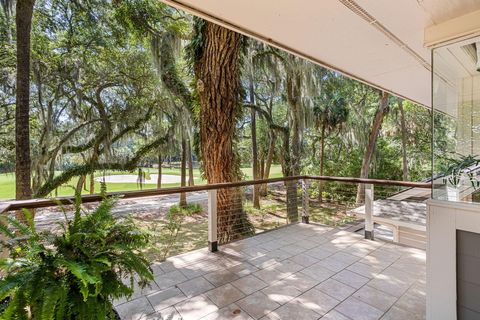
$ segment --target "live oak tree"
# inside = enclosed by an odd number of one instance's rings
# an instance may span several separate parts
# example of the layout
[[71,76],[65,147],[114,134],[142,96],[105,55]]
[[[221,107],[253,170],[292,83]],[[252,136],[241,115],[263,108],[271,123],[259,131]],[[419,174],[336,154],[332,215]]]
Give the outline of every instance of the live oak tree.
[[[240,112],[240,70],[242,39],[241,35],[218,25],[208,22],[196,20],[195,35],[197,43],[191,47],[196,81],[196,88],[200,110],[200,125],[201,151],[205,175],[209,183],[233,182],[240,179],[238,163],[235,156],[234,147],[235,122]],[[242,235],[250,234],[253,230],[247,216],[239,202],[240,193],[235,189],[218,189],[217,199],[218,217],[218,240],[222,243],[230,241]]]
[[[161,163],[166,156],[176,157],[184,163],[182,177],[185,185],[193,183],[192,158],[200,160],[200,168],[208,182],[241,180],[240,165],[253,166],[254,179],[270,177],[272,164],[281,164],[283,176],[306,173],[331,175],[364,176],[392,179],[424,179],[430,168],[430,131],[425,125],[432,118],[428,111],[407,101],[384,114],[381,127],[375,120],[380,99],[376,90],[254,40],[245,41],[242,37],[199,20],[155,0],[112,1],[100,0],[83,2],[59,0],[36,0],[31,35],[29,85],[29,119],[32,187],[34,195],[40,197],[53,194],[58,187],[69,184],[95,192],[95,170],[136,170],[141,163]],[[0,18],[0,170],[8,172],[15,166],[15,138],[14,132],[15,109],[25,111],[25,103],[16,104],[16,72],[16,37],[14,1],[3,0]],[[298,218],[297,188],[293,182],[287,186],[288,218],[293,221]],[[230,222],[249,225],[242,208],[231,214],[240,218]],[[240,234],[231,228],[222,235],[222,242],[232,239]],[[258,195],[267,195],[266,185],[254,191],[255,206],[259,206]],[[329,107],[341,105],[349,114],[333,114]],[[223,198],[226,204],[228,197],[239,197],[238,190],[229,190]],[[445,131],[437,145],[448,144],[450,135]],[[434,115],[440,127],[448,122],[442,115]],[[322,190],[330,197],[335,192],[329,184]],[[186,56],[190,49],[192,66],[186,63]],[[377,131],[374,145],[370,133]],[[26,121],[23,112],[16,121]],[[325,88],[330,82],[335,82],[331,90]],[[18,148],[24,156],[28,149]],[[19,182],[31,180],[20,177]],[[18,97],[25,97],[25,90]]]

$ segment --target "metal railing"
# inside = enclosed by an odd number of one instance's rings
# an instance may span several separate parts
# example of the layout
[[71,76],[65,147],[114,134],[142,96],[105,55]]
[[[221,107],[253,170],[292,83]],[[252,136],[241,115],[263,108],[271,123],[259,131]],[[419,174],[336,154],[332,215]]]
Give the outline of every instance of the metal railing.
[[[311,193],[321,182],[331,194],[342,196],[341,200],[329,199],[330,203],[342,204],[343,212],[347,211],[355,205],[356,186],[364,184],[365,224],[365,237],[373,240],[374,185],[380,188],[395,188],[396,193],[400,187],[407,188],[431,188],[431,183],[425,183],[356,178],[321,176],[295,176],[261,180],[211,184],[194,186],[107,193],[106,196],[127,199],[198,193],[207,191],[208,195],[201,200],[205,202],[198,206],[206,208],[207,213],[201,217],[202,221],[208,229],[208,245],[211,251],[216,251],[219,245],[283,225],[300,221],[306,223],[316,219],[311,213],[323,206]],[[0,214],[23,209],[37,209],[62,205],[72,205],[74,197],[60,197],[58,198],[0,202]],[[263,190],[261,209],[253,207],[253,190],[255,185],[261,185]],[[102,195],[85,195],[81,197],[84,204],[102,201]],[[339,205],[330,206],[338,209]],[[332,209],[333,215],[338,211]],[[328,186],[335,183],[336,187]]]

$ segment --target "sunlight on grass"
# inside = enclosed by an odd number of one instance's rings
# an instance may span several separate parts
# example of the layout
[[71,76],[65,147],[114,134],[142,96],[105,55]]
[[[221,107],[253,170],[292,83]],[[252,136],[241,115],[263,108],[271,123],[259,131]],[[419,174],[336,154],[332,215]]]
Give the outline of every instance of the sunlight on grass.
[[[15,198],[15,177],[14,173],[2,173],[0,176],[0,200],[9,200]],[[78,177],[71,180],[67,183],[63,185],[49,195],[50,197],[61,196],[71,196],[75,193],[72,188],[76,186],[78,181]],[[107,183],[107,192],[114,192],[138,190],[141,189],[137,183]],[[194,178],[194,183],[197,185],[206,184],[205,180],[201,178],[200,172],[197,168],[193,170]],[[271,169],[271,173],[270,177],[273,178],[282,176],[280,165],[273,165]],[[162,174],[175,175],[180,175],[180,168],[162,168]],[[105,175],[119,175],[123,174],[136,175],[136,172],[120,171],[105,171]],[[241,168],[245,175],[245,180],[252,180],[252,168]],[[179,187],[181,183],[164,183],[161,188],[175,187]],[[152,168],[143,168],[144,171],[149,174],[158,174],[158,169]],[[142,189],[149,189],[156,188],[156,184],[145,184]],[[100,192],[100,183],[96,181],[95,184],[95,193]],[[102,170],[95,173],[95,177],[103,177],[104,173]],[[89,194],[89,191],[85,190],[84,189],[83,194]],[[87,178],[87,189],[89,185],[89,178]],[[58,175],[62,172],[58,171],[55,175]]]

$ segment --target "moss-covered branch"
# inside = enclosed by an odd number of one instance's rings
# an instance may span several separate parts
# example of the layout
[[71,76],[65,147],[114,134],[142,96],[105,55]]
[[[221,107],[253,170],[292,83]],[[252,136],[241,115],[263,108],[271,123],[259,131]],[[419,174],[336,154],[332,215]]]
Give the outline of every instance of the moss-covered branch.
[[180,41],[177,34],[172,31],[164,33],[161,37],[155,36],[152,37],[152,52],[156,66],[159,72],[162,82],[170,93],[181,100],[188,110],[192,110],[192,96],[190,91],[179,75],[176,64],[176,59],[174,54],[175,50],[176,42]]
[[35,195],[36,198],[40,198],[45,197],[55,189],[64,184],[69,182],[72,178],[82,176],[98,170],[110,170],[133,171],[137,167],[140,160],[148,153],[171,140],[173,130],[170,130],[167,134],[145,145],[138,150],[133,157],[124,163],[101,163],[94,161],[79,165],[74,166],[64,171],[59,175],[53,178],[48,179],[38,190]]

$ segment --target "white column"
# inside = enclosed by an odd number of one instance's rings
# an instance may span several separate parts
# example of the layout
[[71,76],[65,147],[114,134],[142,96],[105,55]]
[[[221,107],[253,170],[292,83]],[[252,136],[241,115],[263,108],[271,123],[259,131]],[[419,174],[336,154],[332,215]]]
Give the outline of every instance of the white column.
[[309,197],[308,193],[309,181],[308,179],[303,179],[302,182],[302,222],[308,224],[309,224]]
[[365,238],[368,239],[373,240],[374,238],[374,225],[373,221],[374,207],[374,185],[372,184],[365,184]]
[[218,250],[217,233],[217,190],[213,189],[208,191],[208,244],[210,252],[214,252]]

